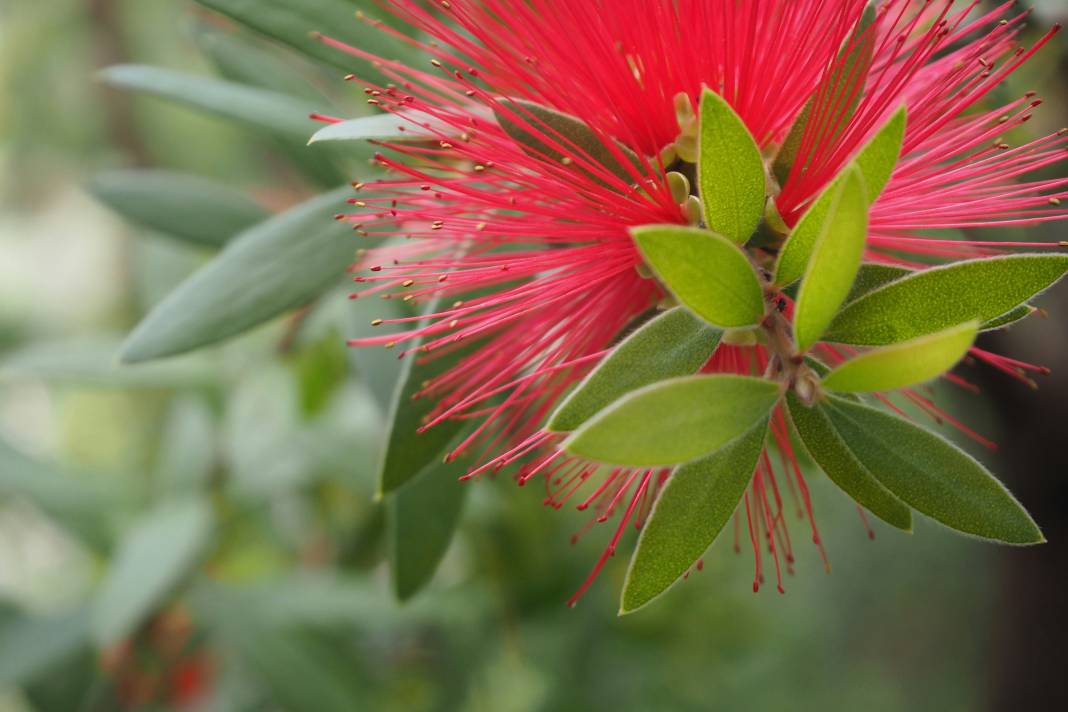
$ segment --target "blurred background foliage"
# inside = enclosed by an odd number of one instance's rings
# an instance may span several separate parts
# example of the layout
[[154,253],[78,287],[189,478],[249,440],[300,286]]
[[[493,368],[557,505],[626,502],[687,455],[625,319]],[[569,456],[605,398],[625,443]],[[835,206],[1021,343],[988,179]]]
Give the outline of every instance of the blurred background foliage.
[[[1031,551],[997,549],[958,537],[922,520],[911,538],[881,527],[870,542],[849,501],[813,472],[816,508],[834,573],[825,576],[816,550],[805,542],[786,595],[750,589],[751,561],[721,541],[707,556],[704,569],[644,613],[619,620],[616,601],[627,557],[617,557],[574,611],[563,603],[584,578],[609,534],[602,526],[572,545],[584,515],[542,510],[539,496],[504,479],[471,484],[458,532],[427,588],[402,605],[393,588],[410,593],[433,571],[434,546],[416,535],[413,580],[390,582],[396,523],[374,495],[388,399],[399,370],[393,357],[343,347],[375,314],[345,298],[344,258],[357,244],[330,224],[337,192],[313,204],[311,213],[274,227],[277,254],[317,273],[285,291],[274,288],[279,259],[268,263],[266,280],[229,268],[236,302],[251,289],[266,306],[230,335],[230,312],[192,334],[150,334],[142,357],[218,341],[189,355],[118,367],[116,358],[125,335],[239,232],[312,197],[369,174],[366,146],[305,147],[312,110],[350,118],[368,109],[344,72],[370,70],[309,40],[314,28],[392,54],[401,51],[352,16],[363,0],[5,0],[0,6],[0,573],[0,711],[116,710],[641,710],[782,709],[965,710],[1063,707],[1065,524],[1064,447],[1067,383],[1063,367],[1035,393],[996,374],[976,373],[993,400],[943,389],[939,394],[978,430],[1006,444],[995,463],[1047,531],[1050,545]],[[1015,356],[1059,367],[1068,348],[1065,289],[1044,300],[1053,315],[1017,326],[995,346]],[[1006,96],[1036,87],[1048,102],[1029,127],[1053,131],[1066,121],[1065,42],[1060,37],[1005,88]],[[196,281],[171,315],[211,308]],[[426,517],[452,505],[432,493],[413,506]],[[1042,25],[1065,11],[1057,0],[1036,7]],[[308,255],[285,252],[297,239],[321,241]],[[1044,239],[1063,239],[1057,226],[1048,227]]]

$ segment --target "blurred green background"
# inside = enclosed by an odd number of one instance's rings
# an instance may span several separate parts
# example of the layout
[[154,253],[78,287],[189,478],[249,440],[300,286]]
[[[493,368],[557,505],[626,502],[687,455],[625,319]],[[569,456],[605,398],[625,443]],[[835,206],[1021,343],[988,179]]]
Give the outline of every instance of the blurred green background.
[[[297,105],[347,117],[363,113],[362,95],[342,80],[348,59],[315,49],[303,34],[262,33],[276,13],[298,13],[289,26],[380,42],[351,16],[359,0],[204,2],[173,0],[1,0],[0,13],[0,711],[12,710],[487,710],[948,710],[1065,709],[1066,456],[1068,289],[1043,298],[1050,317],[1030,320],[986,345],[1056,368],[1038,392],[976,367],[986,395],[939,393],[970,425],[1004,445],[998,455],[984,454],[1044,526],[1051,544],[1032,550],[999,549],[959,537],[923,520],[911,538],[880,526],[870,542],[851,503],[814,472],[811,477],[818,520],[834,572],[827,576],[801,525],[793,528],[800,560],[784,595],[751,592],[752,561],[721,541],[705,559],[705,569],[638,616],[615,617],[626,556],[617,556],[574,610],[565,606],[611,535],[606,525],[569,544],[586,519],[580,512],[543,510],[538,492],[517,489],[508,478],[472,484],[457,535],[429,586],[406,604],[396,602],[389,578],[386,516],[373,497],[385,402],[397,369],[390,359],[352,353],[342,345],[370,316],[346,300],[343,276],[327,274],[320,297],[223,343],[186,356],[119,368],[115,358],[124,337],[150,310],[216,252],[212,246],[125,220],[93,196],[123,203],[144,174],[114,173],[118,169],[159,169],[208,178],[207,192],[244,193],[243,220],[281,210],[367,173],[366,148],[303,148],[315,124],[293,114]],[[1060,37],[1005,88],[1005,96],[1037,88],[1048,101],[1028,127],[1039,133],[1066,124],[1068,46]],[[121,63],[148,64],[267,89],[273,94],[204,112],[211,90],[194,84],[167,100],[128,89],[168,87],[166,77],[134,72],[100,81],[99,69]],[[247,8],[260,33],[204,6]],[[1038,4],[1042,27],[1065,10],[1058,0]],[[1060,227],[1050,226],[1030,239],[1064,239]],[[195,209],[171,220],[197,221]]]

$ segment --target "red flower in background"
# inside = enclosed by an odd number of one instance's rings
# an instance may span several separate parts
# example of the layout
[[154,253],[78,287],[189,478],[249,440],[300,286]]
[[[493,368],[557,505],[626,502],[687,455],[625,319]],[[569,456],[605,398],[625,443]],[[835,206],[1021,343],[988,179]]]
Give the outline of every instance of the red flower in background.
[[[817,195],[900,106],[908,107],[908,125],[902,157],[870,216],[867,259],[918,268],[934,260],[983,256],[1026,244],[931,238],[927,231],[1025,224],[1064,218],[1065,179],[1039,180],[1027,176],[1065,157],[1063,132],[1013,148],[1000,137],[1029,119],[1039,101],[1029,94],[988,110],[978,105],[1056,32],[1056,27],[1030,47],[1019,45],[1025,14],[1014,14],[1010,2],[982,15],[976,2],[887,0],[865,21],[865,0],[444,0],[432,3],[389,0],[390,9],[432,39],[418,45],[433,57],[432,67],[412,68],[324,38],[327,43],[375,63],[393,84],[363,83],[371,101],[430,142],[384,142],[377,160],[395,175],[367,186],[351,219],[359,229],[411,238],[407,243],[368,252],[359,296],[383,293],[436,304],[429,317],[386,320],[404,330],[356,341],[357,346],[393,344],[428,361],[464,349],[457,363],[426,384],[420,395],[438,403],[427,428],[451,418],[473,422],[468,435],[450,455],[472,458],[471,477],[513,466],[520,484],[542,477],[553,507],[572,501],[602,521],[619,514],[617,530],[581,594],[614,550],[628,523],[640,526],[670,471],[599,467],[559,451],[560,436],[543,430],[543,423],[570,387],[594,367],[618,338],[666,295],[646,274],[628,229],[650,223],[689,223],[687,205],[665,176],[686,151],[687,96],[693,105],[706,85],[730,102],[770,161],[785,143],[794,157],[792,171],[769,173],[776,217],[791,227]],[[785,518],[791,496],[803,506],[818,545],[807,486],[791,450],[786,419],[777,410],[770,426],[778,447],[762,457],[735,520],[735,539],[747,532],[757,560],[755,589],[762,579],[762,539],[778,567],[794,560]],[[762,346],[722,346],[703,368],[705,372],[761,373],[768,359]],[[592,143],[561,132],[545,108],[576,118],[596,140]],[[973,355],[1021,378],[1031,366],[975,349]],[[936,418],[949,418],[922,395],[908,390],[903,395]],[[847,352],[825,344],[819,353],[833,364]],[[803,131],[790,132],[804,112]]]

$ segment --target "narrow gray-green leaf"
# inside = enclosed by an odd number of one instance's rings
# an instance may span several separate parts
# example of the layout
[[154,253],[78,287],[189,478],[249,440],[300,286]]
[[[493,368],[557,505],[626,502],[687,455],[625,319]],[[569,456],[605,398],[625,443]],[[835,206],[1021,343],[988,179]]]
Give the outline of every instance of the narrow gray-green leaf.
[[737,245],[725,238],[709,231],[674,225],[650,225],[633,229],[632,234],[643,256],[664,284],[681,303],[710,324],[726,328],[755,326],[763,317],[765,308],[762,288],[750,261]]
[[307,304],[340,279],[353,260],[358,243],[349,227],[333,219],[334,214],[347,208],[345,198],[352,192],[348,189],[341,189],[309,200],[246,231],[233,240],[209,263],[179,286],[138,325],[123,347],[121,357],[124,362],[137,362],[178,354],[230,338],[290,310]]
[[855,160],[863,174],[868,194],[868,203],[874,203],[888,183],[900,157],[903,145],[907,123],[907,110],[903,106],[884,124],[860,151]]
[[94,602],[91,623],[92,633],[97,642],[106,645],[114,644],[130,634],[160,605],[164,603],[174,588],[198,562],[210,541],[213,524],[211,506],[205,499],[175,500],[147,513],[125,533]]
[[946,372],[960,361],[974,342],[979,326],[973,321],[942,331],[866,352],[838,366],[823,379],[823,386],[829,390],[843,392],[866,392],[889,391],[907,387],[930,380]]
[[412,111],[401,115],[386,113],[352,119],[328,125],[315,132],[309,140],[309,144],[330,141],[399,140],[424,140],[437,137],[441,133],[451,134],[455,130],[450,125],[429,114]]
[[323,43],[318,39],[318,32],[386,59],[396,59],[398,55],[410,51],[407,46],[384,31],[362,23],[354,16],[357,9],[371,17],[382,16],[375,2],[345,0],[211,0],[196,0],[199,4],[221,13],[267,36],[280,41],[317,60],[348,71],[359,65],[367,66],[358,58]]
[[867,235],[868,217],[867,194],[862,174],[855,168],[847,168],[836,191],[836,198],[829,211],[822,234],[814,246],[800,287],[794,315],[794,327],[797,347],[802,353],[818,341],[849,294],[862,259]]
[[449,547],[460,519],[464,503],[471,484],[458,481],[467,468],[467,464],[454,462],[428,467],[416,478],[408,482],[387,499],[387,515],[389,524],[390,570],[395,595],[402,601],[409,599],[429,582]]
[[766,198],[765,173],[764,164],[759,148],[745,124],[726,100],[706,87],[700,99],[698,181],[706,226],[737,244],[743,244],[749,240],[763,216]]
[[899,342],[973,320],[983,323],[995,319],[1024,304],[1059,280],[1068,269],[1068,255],[1030,254],[979,259],[959,262],[914,273],[875,290],[846,306],[832,322],[825,340],[861,345],[879,345]]
[[95,176],[87,186],[94,197],[127,219],[164,234],[198,244],[218,247],[240,232],[266,219],[270,214],[263,206],[228,185],[194,175],[158,170],[116,170]]
[[892,526],[905,531],[912,531],[912,519],[910,509],[881,484],[853,454],[834,428],[824,406],[820,404],[810,408],[805,406],[792,394],[788,394],[787,399],[790,417],[805,448],[812,458],[835,484],[852,499]]
[[677,468],[659,496],[641,534],[631,561],[622,592],[620,615],[632,613],[661,595],[695,564],[717,537],[734,512],[752,477],[765,441],[768,421],[765,416],[744,433],[711,455]]
[[642,161],[632,150],[616,142],[613,149],[606,139],[575,117],[526,100],[506,98],[499,101],[500,108],[495,108],[494,113],[501,128],[535,158],[556,162],[569,163],[577,170],[581,170],[603,184],[607,184],[595,169],[586,168],[582,163],[591,162],[613,174],[626,185],[635,183],[635,175],[641,175]]
[[698,375],[667,380],[630,393],[589,420],[564,443],[564,448],[573,454],[602,463],[638,467],[665,466],[689,461],[712,452],[746,431],[757,421],[768,414],[780,396],[780,384],[759,378],[731,375]]
[[143,65],[116,65],[102,70],[98,76],[111,86],[156,96],[278,134],[305,138],[317,125],[308,115],[322,108],[307,100],[238,83],[190,74],[165,68]]
[[[413,351],[407,355],[396,385],[387,420],[389,429],[379,471],[379,494],[387,494],[402,486],[433,463],[440,463],[449,444],[464,425],[464,421],[449,419],[435,425],[420,434],[417,430],[424,425],[438,403],[436,398],[415,396],[425,387],[424,383],[454,366],[469,352],[465,349],[459,349],[443,356],[423,353],[419,348],[421,342],[406,347]],[[428,314],[438,311],[441,301],[435,300],[426,308]]]
[[828,413],[835,428],[854,454],[887,489],[916,510],[955,530],[978,537],[1013,544],[1037,544],[1045,540],[1030,516],[1001,483],[971,456],[938,435],[902,419],[868,406],[833,397],[828,400]]
[[677,307],[656,317],[629,336],[604,358],[555,411],[547,426],[548,430],[559,432],[573,431],[598,412],[625,394],[659,381],[695,373],[708,361],[721,341],[722,331],[708,326],[683,307]]

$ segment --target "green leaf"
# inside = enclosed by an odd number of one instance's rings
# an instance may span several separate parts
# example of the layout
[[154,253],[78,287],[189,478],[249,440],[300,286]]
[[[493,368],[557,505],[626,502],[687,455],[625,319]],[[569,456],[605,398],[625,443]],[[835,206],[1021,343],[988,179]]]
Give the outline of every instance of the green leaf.
[[795,336],[798,350],[803,352],[818,341],[849,294],[861,262],[867,237],[868,215],[867,195],[862,174],[855,168],[847,168],[838,187],[819,236],[813,247],[799,291],[794,317]]
[[983,323],[980,328],[981,331],[991,331],[1004,328],[1023,320],[1038,311],[1036,308],[1026,304],[1024,304],[1016,308],[997,318]]
[[129,635],[162,604],[185,576],[195,567],[210,541],[213,526],[211,505],[205,500],[191,498],[171,501],[146,514],[125,533],[95,600],[91,620],[91,630],[96,642],[105,645],[114,644]]
[[700,99],[698,182],[706,226],[737,244],[743,244],[750,239],[763,217],[766,198],[764,163],[758,146],[742,120],[726,100],[706,87]]
[[[420,350],[421,342],[413,342],[408,348],[413,351],[404,358],[405,363],[398,379],[387,419],[389,430],[379,472],[379,494],[387,494],[402,486],[433,463],[440,462],[449,445],[464,425],[464,421],[452,419],[441,422],[422,433],[417,432],[438,405],[437,399],[430,397],[415,398],[425,383],[456,365],[470,351],[459,349],[442,356],[430,358]],[[440,310],[441,300],[434,300],[427,308],[427,315]]]
[[763,417],[744,433],[711,455],[677,468],[666,484],[641,532],[623,587],[620,615],[631,613],[646,605],[664,592],[694,565],[716,538],[736,509],[751,479],[764,445],[769,419]]
[[988,258],[959,262],[914,273],[875,290],[846,306],[832,322],[825,340],[860,345],[879,345],[899,342],[973,320],[983,323],[997,318],[1022,305],[1058,281],[1068,269],[1068,255],[1029,254]]
[[730,240],[709,231],[674,225],[650,225],[632,229],[632,234],[643,256],[664,284],[681,303],[710,324],[726,328],[755,326],[762,320],[764,313],[763,291],[748,257]]
[[855,501],[892,526],[905,531],[912,531],[912,519],[910,509],[881,484],[850,450],[835,429],[824,405],[818,404],[812,407],[805,407],[793,393],[787,395],[788,411],[792,422],[806,450],[816,463],[839,488]]
[[[579,165],[585,161],[590,161],[606,169],[627,185],[634,183],[636,177],[643,173],[641,159],[631,150],[615,141],[615,151],[606,144],[606,140],[577,118],[527,100],[504,98],[497,103],[506,110],[494,108],[494,113],[501,128],[529,154],[540,159],[555,162],[573,161],[576,170],[583,171],[602,184],[607,184],[597,174]],[[625,158],[629,167],[619,160],[620,156]]]
[[337,141],[391,140],[389,141],[434,139],[441,133],[449,135],[455,132],[455,128],[427,113],[412,111],[402,114],[386,113],[352,119],[328,125],[314,133],[308,143],[312,144],[322,142]]
[[557,432],[573,431],[598,412],[627,393],[662,380],[695,373],[705,364],[718,347],[723,332],[705,324],[682,306],[655,317],[621,342],[578,386],[564,401],[550,418],[546,429]]
[[218,247],[235,235],[268,217],[269,213],[263,206],[228,185],[192,175],[158,170],[118,170],[96,175],[87,186],[94,197],[127,219],[164,234],[197,244]]
[[87,609],[79,608],[74,610],[46,616],[20,616],[0,627],[0,690],[10,691],[13,687],[43,679],[48,675],[57,673],[56,666],[66,662],[73,656],[89,647],[89,617]]
[[973,344],[978,331],[978,324],[973,321],[942,331],[866,352],[837,367],[823,379],[823,386],[831,391],[852,392],[864,392],[887,391],[903,388],[927,381],[946,372],[959,362]]
[[142,65],[116,65],[103,70],[98,74],[105,83],[118,88],[149,94],[277,134],[306,138],[318,125],[308,115],[322,108],[310,101],[238,83],[194,75],[164,68]]
[[127,340],[120,356],[127,364],[181,353],[227,339],[313,300],[341,278],[352,261],[358,244],[347,224],[334,221],[333,214],[346,209],[345,199],[352,191],[346,188],[316,197],[249,229],[230,242],[211,262],[190,277],[144,318]]
[[851,290],[846,300],[847,304],[852,302],[872,291],[912,273],[912,270],[900,266],[874,263],[863,263],[860,267]]
[[897,164],[902,150],[907,124],[907,110],[903,106],[884,124],[860,151],[855,160],[863,174],[868,194],[868,203],[874,203],[888,183]]
[[345,0],[237,0],[196,0],[199,4],[228,16],[236,21],[292,47],[306,55],[323,62],[348,71],[365,64],[354,56],[328,46],[319,41],[316,34],[320,32],[342,42],[387,59],[395,59],[400,55],[411,51],[404,44],[388,35],[385,31],[368,27],[353,16],[358,6],[364,14],[373,17],[380,16],[373,2]]
[[588,421],[564,443],[564,448],[572,454],[603,463],[638,467],[671,465],[688,461],[712,452],[746,431],[758,420],[766,416],[780,397],[780,384],[759,378],[732,375],[685,376],[661,382],[630,393]]
[[467,469],[466,464],[453,462],[428,467],[416,478],[408,482],[387,499],[387,515],[389,526],[391,576],[395,594],[400,601],[408,600],[427,584],[437,569],[449,546],[460,520],[464,503],[472,484],[458,481]]
[[1044,538],[1033,520],[1002,484],[997,480],[976,460],[940,436],[902,419],[865,405],[855,403],[832,396],[827,402],[827,411],[835,428],[855,455],[882,484],[900,499],[918,511],[955,530],[982,538],[1013,544],[1032,544],[1044,542]]
[[780,185],[785,185],[797,159],[810,121],[815,115],[821,124],[818,130],[826,142],[833,142],[847,127],[860,102],[874,56],[876,33],[868,31],[878,16],[873,3],[869,3],[865,8],[856,28],[843,46],[833,68],[823,80],[797,118],[773,163],[772,170]]

